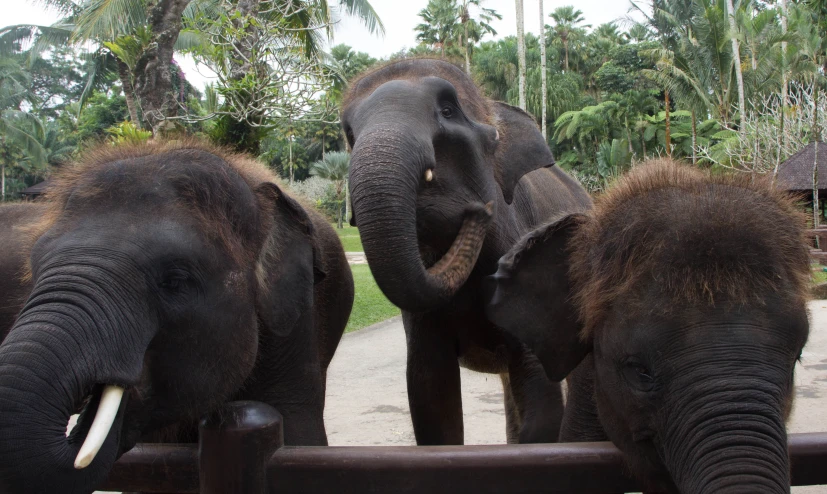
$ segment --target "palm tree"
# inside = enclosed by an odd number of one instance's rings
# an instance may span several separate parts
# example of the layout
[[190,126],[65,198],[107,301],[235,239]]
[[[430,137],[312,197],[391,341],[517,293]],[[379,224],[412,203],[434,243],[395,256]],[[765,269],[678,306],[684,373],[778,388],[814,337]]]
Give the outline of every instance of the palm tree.
[[[489,23],[495,18],[501,20],[502,16],[492,9],[482,7],[481,5],[484,0],[460,0],[459,9],[459,18],[463,28],[464,37],[462,42],[464,49],[466,67],[466,71],[470,76],[471,72],[471,63],[470,59],[471,41],[475,43],[479,42],[485,34],[490,34],[496,36],[497,32]],[[470,10],[471,5],[479,9],[479,20],[472,18]],[[471,34],[469,38],[469,30]]]
[[343,224],[342,207],[345,200],[344,193],[349,172],[350,164],[350,156],[348,152],[328,152],[324,159],[313,163],[310,167],[310,174],[324,179],[331,180],[334,185],[337,204],[337,228],[343,228]]
[[556,9],[549,15],[555,22],[554,30],[556,34],[560,39],[563,45],[564,53],[564,71],[569,72],[569,44],[572,33],[577,29],[587,28],[591,25],[580,25],[585,19],[581,10],[576,9],[572,6],[564,6]]
[[[782,146],[786,147],[785,124],[785,113],[786,109],[789,105],[788,86],[788,44],[786,39],[781,44],[781,68],[782,72],[781,83],[781,91],[782,111],[780,117],[780,133],[783,139]],[[782,36],[786,38],[788,32],[788,17],[787,0],[780,0],[780,17]],[[779,152],[779,157],[782,155]]]
[[0,110],[0,200],[5,201],[6,197],[6,174],[7,168],[18,163],[12,161],[16,155],[21,155],[28,165],[39,168],[45,166],[47,162],[47,153],[42,144],[45,132],[42,121],[29,113],[13,109]]
[[729,24],[733,58],[735,69],[738,93],[738,98],[740,119],[739,128],[743,128],[743,124],[746,120],[745,116],[746,108],[744,89],[744,82],[741,64],[740,49],[740,44],[738,38],[738,33],[736,17],[737,13],[734,8],[732,0],[726,0],[727,13]]
[[546,40],[545,29],[544,0],[538,0],[539,6],[540,35],[539,40],[541,51],[541,104],[542,108],[541,127],[543,138],[547,141],[547,100],[548,96],[547,81],[547,63]]
[[600,143],[612,136],[613,126],[615,118],[621,109],[619,104],[614,101],[604,101],[598,105],[588,106],[581,110],[564,112],[555,123],[555,139],[559,142],[571,140],[577,143],[585,153],[591,146],[593,155],[598,152]]
[[524,17],[523,0],[515,0],[516,4],[517,29],[519,72],[519,105],[521,109],[526,110],[526,51],[525,44]]
[[[215,18],[233,13],[225,12],[219,0],[175,0],[159,3],[148,0],[43,0],[44,5],[58,9],[66,17],[52,26],[11,26],[0,30],[0,49],[5,49],[13,44],[12,39],[35,35],[41,50],[51,44],[72,42],[81,45],[92,41],[97,47],[92,68],[98,69],[107,65],[106,58],[124,37],[135,36],[140,28],[151,34],[147,44],[142,38],[138,51],[129,53],[129,57],[133,59],[132,77],[128,76],[122,65],[117,66],[125,92],[132,86],[145,118],[156,133],[166,118],[177,109],[168,72],[175,50],[192,47],[204,41],[196,31],[182,31],[183,25],[182,19]],[[328,36],[332,36],[332,15],[326,0],[303,0],[295,15],[283,19],[285,27],[305,43],[305,56],[321,56],[321,38],[311,26],[326,26]],[[384,33],[384,27],[368,0],[338,0],[338,5],[348,14],[360,18],[372,33]],[[134,102],[129,112],[133,118],[137,113]],[[90,85],[98,71],[90,69]],[[280,15],[279,9],[270,9],[269,15]],[[244,3],[258,5],[260,0]],[[160,10],[154,7],[162,5],[167,9]],[[112,44],[108,50],[105,46],[107,42]]]
[[429,45],[439,50],[441,55],[445,56],[446,49],[452,46],[454,40],[458,37],[459,27],[458,6],[455,0],[429,0],[427,6],[419,12],[419,16],[425,21],[414,28],[418,34],[416,38],[420,43]]
[[[813,52],[813,62],[818,69],[814,74],[814,101],[818,102],[819,98],[819,79],[823,76],[821,70],[827,67],[827,53],[825,53],[825,37],[827,37],[827,0],[808,0],[806,4],[812,12],[813,18],[813,23],[819,39],[821,41]],[[818,181],[818,163],[819,143],[822,137],[819,119],[818,103],[816,103],[814,112],[812,130],[814,146],[813,183],[813,228],[819,228],[819,203],[818,194],[819,190]]]

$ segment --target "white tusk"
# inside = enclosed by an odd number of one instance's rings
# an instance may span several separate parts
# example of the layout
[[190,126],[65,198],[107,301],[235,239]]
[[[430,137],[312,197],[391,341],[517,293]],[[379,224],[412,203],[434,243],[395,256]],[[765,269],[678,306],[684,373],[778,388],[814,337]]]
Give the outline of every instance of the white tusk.
[[433,170],[431,169],[427,169],[425,173],[425,181],[427,182],[431,182],[433,179]]
[[118,412],[124,391],[124,389],[117,386],[107,385],[104,389],[97,410],[95,417],[84,442],[79,451],[74,464],[75,469],[83,469],[90,465],[103,445],[107,437]]
[[499,129],[495,129],[495,141],[499,141],[500,140],[500,136],[498,130]]

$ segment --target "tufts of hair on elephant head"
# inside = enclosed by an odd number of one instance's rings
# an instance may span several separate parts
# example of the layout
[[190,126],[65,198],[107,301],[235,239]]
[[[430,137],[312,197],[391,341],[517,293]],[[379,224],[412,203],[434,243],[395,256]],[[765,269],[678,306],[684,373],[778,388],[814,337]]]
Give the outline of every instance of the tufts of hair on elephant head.
[[[353,299],[353,280],[339,239],[325,218],[290,196],[266,167],[253,160],[192,139],[125,146],[103,146],[82,156],[75,164],[65,166],[53,180],[44,202],[0,209],[0,223],[17,233],[12,255],[0,259],[0,273],[16,273],[0,280],[0,307],[15,306],[14,316],[0,318],[0,485],[0,493],[58,492],[76,494],[91,492],[106,479],[115,460],[139,442],[191,442],[197,440],[197,420],[229,400],[254,400],[271,404],[285,416],[285,443],[299,445],[327,445],[323,418],[325,373],[348,319]],[[76,427],[66,436],[68,418],[80,413]]]
[[713,174],[668,160],[654,160],[634,168],[596,199],[593,211],[563,214],[527,235],[500,260],[487,310],[488,319],[526,344],[538,357],[550,379],[568,379],[568,396],[560,441],[613,441],[624,453],[631,470],[654,488],[689,494],[739,492],[788,493],[790,483],[785,424],[792,406],[794,368],[808,337],[809,255],[805,233],[806,221],[790,196],[774,188],[770,178],[745,175]]

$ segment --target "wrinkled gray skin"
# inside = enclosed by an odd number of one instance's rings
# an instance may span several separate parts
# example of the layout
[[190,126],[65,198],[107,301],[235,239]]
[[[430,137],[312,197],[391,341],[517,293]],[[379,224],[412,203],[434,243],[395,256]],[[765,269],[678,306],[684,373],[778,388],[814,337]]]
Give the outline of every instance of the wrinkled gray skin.
[[[592,203],[578,183],[557,168],[533,118],[515,107],[486,100],[463,71],[444,61],[419,59],[394,62],[354,83],[343,109],[342,121],[352,152],[350,184],[354,215],[373,276],[387,297],[402,309],[407,341],[407,388],[414,431],[419,445],[462,444],[464,440],[459,365],[476,371],[500,374],[504,385],[508,442],[549,442],[557,439],[562,412],[560,385],[547,379],[535,357],[517,340],[507,336],[484,318],[483,278],[495,271],[497,261],[521,236],[559,211],[588,209]],[[493,206],[489,225],[478,235],[457,237],[470,217],[474,220],[485,203]],[[443,265],[450,265],[451,276],[443,276]]]
[[[2,285],[3,304],[17,305],[22,288],[26,293],[16,321],[0,329],[0,430],[0,493],[89,493],[105,480],[115,460],[139,442],[196,442],[196,420],[225,402],[245,399],[265,402],[277,408],[285,418],[285,443],[297,445],[327,445],[323,416],[326,371],[348,319],[353,299],[353,280],[339,240],[327,221],[280,191],[277,184],[235,171],[223,158],[196,145],[168,150],[158,143],[142,156],[117,159],[85,174],[69,190],[59,215],[31,248],[32,288]],[[103,384],[122,385],[126,390],[117,418],[100,452],[86,469],[76,470],[72,464],[91,424]],[[0,208],[0,225],[32,222],[40,206],[16,206],[30,212],[12,217],[12,208]],[[0,273],[20,272],[23,255],[0,262]],[[64,436],[69,416],[80,411],[79,423],[68,438]]]

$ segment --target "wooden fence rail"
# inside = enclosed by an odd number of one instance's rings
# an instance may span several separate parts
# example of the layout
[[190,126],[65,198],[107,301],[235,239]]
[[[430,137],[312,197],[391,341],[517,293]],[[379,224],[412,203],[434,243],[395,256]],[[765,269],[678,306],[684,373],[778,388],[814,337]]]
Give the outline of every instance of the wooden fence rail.
[[[199,445],[138,445],[115,464],[108,481],[101,490],[158,493],[247,494],[301,493],[306,494],[335,492],[339,494],[404,493],[449,494],[472,491],[476,494],[509,492],[598,493],[640,491],[642,487],[625,475],[620,452],[611,443],[425,447],[283,447],[281,416],[271,407],[259,403],[235,402],[201,422]],[[793,486],[827,484],[827,437],[826,433],[794,434],[789,437]]]

